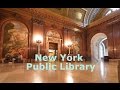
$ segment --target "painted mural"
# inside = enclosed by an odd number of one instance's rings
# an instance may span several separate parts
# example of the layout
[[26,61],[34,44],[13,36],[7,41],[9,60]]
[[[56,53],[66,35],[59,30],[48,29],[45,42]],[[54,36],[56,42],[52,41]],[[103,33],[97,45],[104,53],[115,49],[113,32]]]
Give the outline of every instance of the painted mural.
[[80,50],[80,38],[76,36],[73,36],[72,38],[73,46],[73,50],[75,51],[72,51],[76,54],[78,54]]
[[19,22],[15,21],[9,21],[11,22],[7,22],[4,27],[4,29],[3,27],[4,31],[3,46],[3,57],[5,57],[5,55],[9,54],[13,56],[16,54],[20,53],[20,55],[21,53],[23,57],[26,57],[27,50],[26,50],[28,46],[28,31],[27,27],[23,24]]

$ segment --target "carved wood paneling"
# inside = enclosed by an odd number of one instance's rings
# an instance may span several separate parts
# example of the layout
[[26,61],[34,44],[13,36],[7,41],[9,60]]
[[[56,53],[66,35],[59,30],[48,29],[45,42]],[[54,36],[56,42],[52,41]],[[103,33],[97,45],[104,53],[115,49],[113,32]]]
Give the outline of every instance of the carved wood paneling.
[[120,22],[119,22],[115,24],[113,24],[113,32],[114,46],[114,54],[115,56],[114,57],[119,59],[120,57],[120,40],[119,42],[120,36]]

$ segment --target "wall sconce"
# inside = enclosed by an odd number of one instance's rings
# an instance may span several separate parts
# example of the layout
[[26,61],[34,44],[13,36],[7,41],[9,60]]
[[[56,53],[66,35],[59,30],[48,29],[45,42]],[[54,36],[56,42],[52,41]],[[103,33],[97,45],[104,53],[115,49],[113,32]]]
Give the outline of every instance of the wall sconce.
[[36,33],[33,37],[33,41],[35,44],[37,40],[40,40],[42,44],[43,38],[41,35],[37,34]]
[[38,54],[40,54],[40,48],[41,40],[36,40],[36,42],[38,46]]
[[69,53],[70,55],[70,50],[72,46],[72,42],[69,40],[70,41],[66,41],[65,44],[69,49]]
[[70,54],[70,50],[72,46],[73,45],[68,45],[69,51],[69,56]]
[[40,35],[34,35],[33,42],[36,43],[37,43],[38,47],[38,54],[40,54],[40,44],[42,43],[43,37]]
[[38,44],[41,43],[41,40],[36,40],[37,45]]

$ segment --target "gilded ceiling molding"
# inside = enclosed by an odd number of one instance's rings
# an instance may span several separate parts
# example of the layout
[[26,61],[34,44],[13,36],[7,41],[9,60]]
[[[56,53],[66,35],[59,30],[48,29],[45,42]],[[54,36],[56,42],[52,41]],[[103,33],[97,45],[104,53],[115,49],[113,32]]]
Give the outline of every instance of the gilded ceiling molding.
[[76,28],[79,28],[77,29],[81,28],[80,25],[79,25],[75,23],[70,19],[66,17],[59,15],[57,15],[57,14],[45,9],[41,8],[31,8],[28,10],[26,11],[30,11],[32,14],[32,16],[34,16],[38,18],[47,19],[51,20],[55,23],[56,22],[58,22],[62,24]]
[[30,12],[25,10],[25,8],[0,8],[0,10],[10,11],[11,12],[24,16],[26,18],[30,19],[31,17],[31,13]]
[[13,12],[23,16],[26,16],[24,17],[30,19],[39,24],[41,24],[41,23],[46,25],[49,24],[54,24],[55,22],[56,26],[65,27],[63,26],[68,27],[71,29],[71,30],[75,28],[80,29],[78,30],[83,30],[83,29],[80,25],[76,24],[73,20],[63,16],[57,14],[53,12],[43,8],[3,8],[3,10],[5,10]]

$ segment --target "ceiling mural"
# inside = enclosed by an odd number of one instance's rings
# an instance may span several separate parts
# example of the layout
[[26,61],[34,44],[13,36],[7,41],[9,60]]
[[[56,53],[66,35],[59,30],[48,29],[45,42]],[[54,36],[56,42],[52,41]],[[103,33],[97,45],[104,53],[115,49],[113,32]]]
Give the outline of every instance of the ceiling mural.
[[96,19],[96,15],[98,18],[100,14],[101,15],[99,12],[104,8],[46,8],[49,10],[55,13],[66,17],[71,19],[76,23],[84,27],[88,25],[90,23],[95,19]]
[[84,22],[84,18],[87,11],[88,10],[86,10],[82,8],[46,8],[49,10],[56,13],[69,18],[73,20],[77,23],[81,23]]
[[8,9],[10,8],[5,8],[3,9],[19,13],[18,11],[21,10],[22,13],[24,11],[25,12],[24,15],[26,12],[26,16],[27,14],[29,15],[33,15],[31,16],[44,19],[48,18],[46,19],[52,19],[54,21],[65,23],[68,25],[72,26],[70,27],[75,26],[76,28],[81,27],[85,27],[89,25],[91,23],[101,18],[107,9],[110,9],[108,8],[26,8],[22,9],[24,8],[17,9],[19,8],[14,8]]
[[69,8],[68,17],[70,17],[70,18],[75,20],[76,22],[77,23],[84,22],[84,19],[86,12],[84,9],[80,8]]

